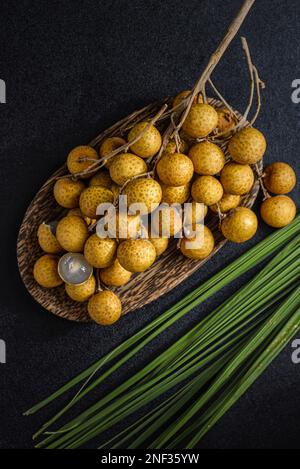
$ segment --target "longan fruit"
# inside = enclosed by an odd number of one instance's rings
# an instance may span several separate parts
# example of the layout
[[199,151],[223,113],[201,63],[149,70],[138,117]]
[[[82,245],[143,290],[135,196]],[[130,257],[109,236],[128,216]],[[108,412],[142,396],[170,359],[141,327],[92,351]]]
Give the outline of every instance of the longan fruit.
[[179,153],[170,154],[166,152],[159,160],[156,168],[159,179],[165,184],[172,186],[182,186],[188,184],[191,180],[193,176],[194,172],[194,168],[192,162],[189,157],[183,154]]
[[225,164],[225,156],[221,148],[217,145],[213,143],[207,142],[202,142],[192,146],[189,152],[189,156],[192,161],[194,166],[194,170],[197,174],[204,175],[216,175],[221,171]]
[[116,294],[111,291],[106,290],[98,293],[94,295],[89,299],[88,306],[88,312],[91,318],[98,324],[106,326],[107,325],[111,325],[120,319],[122,311],[122,305],[120,300]]
[[[141,138],[135,143],[130,146],[131,151],[142,158],[148,158],[154,156],[160,149],[162,142],[161,134],[154,125],[151,125]],[[133,127],[129,133],[128,138],[129,142],[134,139],[148,126],[149,122],[140,122]]]
[[163,183],[160,183],[162,190],[162,202],[164,203],[168,203],[169,205],[176,204],[182,204],[186,202],[189,198],[190,196],[190,189],[191,185],[190,183],[180,186],[169,186]]
[[221,184],[215,177],[211,176],[199,176],[194,182],[192,186],[191,193],[194,200],[199,203],[202,203],[208,206],[213,205],[217,203],[222,199],[223,195],[223,188]]
[[267,147],[266,141],[264,135],[258,130],[254,128],[248,127],[250,128],[245,128],[236,133],[229,141],[228,150],[234,161],[238,163],[245,164],[254,164],[261,160],[263,157]]
[[58,286],[62,284],[63,282],[58,273],[58,265],[59,257],[55,255],[46,254],[41,257],[36,261],[34,265],[33,274],[34,278],[39,285],[45,288],[53,288]]
[[151,226],[152,230],[156,235],[169,238],[175,235],[181,231],[182,227],[182,217],[176,207],[171,206],[164,204],[159,207],[156,212],[152,215],[151,220]]
[[197,203],[199,202],[192,201],[192,203],[189,203],[185,205],[184,210],[184,226],[187,227],[191,227],[189,226],[195,227],[197,223],[198,224],[202,222],[207,214],[208,210],[208,207],[202,203]]
[[161,201],[162,197],[162,190],[160,184],[152,178],[138,178],[128,183],[123,192],[123,195],[127,196],[127,202],[129,209],[132,204],[143,204],[144,206],[141,214],[149,213],[157,207]]
[[43,223],[39,225],[38,232],[37,231],[38,241],[40,246],[43,251],[50,254],[57,254],[62,253],[63,249],[57,240],[51,229],[51,228],[52,227],[45,223]]
[[83,219],[77,216],[70,215],[61,219],[58,223],[56,231],[56,236],[58,241],[63,248],[64,249],[69,252],[82,252],[85,242],[88,237],[88,230],[87,225]]
[[63,178],[57,180],[54,186],[54,197],[57,203],[61,206],[69,209],[78,207],[80,195],[85,188],[85,186],[83,182],[79,180],[75,181],[70,178]]
[[[103,159],[112,152],[116,150],[118,148],[126,144],[126,142],[123,138],[119,137],[109,137],[105,139],[104,139],[100,147],[99,153],[101,158],[103,158]],[[109,168],[114,158],[115,157],[113,157],[106,161],[105,165],[108,169]]]
[[189,238],[182,238],[180,245],[180,249],[183,255],[188,258],[198,260],[203,260],[207,258],[212,252],[214,248],[215,244],[214,238],[212,232],[207,226],[203,225],[196,225],[195,229],[195,233],[193,237]]
[[281,195],[287,194],[293,190],[296,184],[296,176],[295,172],[291,166],[283,162],[275,162],[267,167],[265,170],[264,181],[265,186],[267,190],[274,194]]
[[152,236],[154,237],[149,236],[149,240],[153,245],[156,251],[156,256],[158,257],[164,252],[167,250],[169,242],[169,239],[164,237],[158,237]]
[[258,221],[255,213],[251,210],[245,207],[237,207],[222,221],[221,226],[221,230],[225,238],[233,242],[238,243],[242,243],[247,241],[253,237],[256,233],[258,226]]
[[[227,194],[225,192],[222,198],[218,203],[221,213],[226,213],[235,208],[239,206],[241,199],[240,195],[237,195]],[[214,213],[218,213],[218,208],[216,204],[213,205],[209,207]]]
[[119,246],[117,252],[117,257],[122,267],[128,271],[133,273],[136,272],[142,272],[146,270],[155,262],[156,256],[156,251],[154,246],[149,240],[145,239],[131,239],[122,242]]
[[91,265],[96,268],[104,268],[108,267],[113,264],[117,248],[117,240],[110,238],[101,238],[94,232],[87,240],[84,247],[84,256]]
[[84,215],[93,219],[97,219],[97,209],[100,204],[109,203],[114,203],[114,197],[112,191],[104,187],[100,186],[92,186],[87,188],[82,192],[80,196],[79,203],[80,209],[83,214]]
[[293,200],[289,197],[285,195],[278,195],[276,196],[267,198],[262,204],[260,210],[261,216],[265,223],[272,227],[277,228],[281,228],[290,224],[294,219],[296,215],[297,211],[296,205]]
[[113,286],[118,287],[124,285],[129,282],[132,276],[132,273],[123,268],[120,263],[118,259],[115,259],[112,265],[106,268],[99,271],[100,278],[103,283],[108,286]]
[[229,194],[238,195],[244,195],[250,192],[254,184],[255,180],[254,174],[252,168],[248,165],[243,165],[235,162],[231,162],[226,164],[221,172],[220,179],[222,185],[224,189],[225,193]]
[[143,159],[131,153],[121,153],[116,156],[113,160],[109,168],[110,176],[113,181],[120,186],[123,186],[127,181],[136,176],[143,174],[147,172],[147,165]]
[[65,284],[65,288],[66,292],[71,299],[78,302],[82,302],[86,301],[95,293],[96,287],[96,281],[94,275],[92,275],[88,280],[83,283],[78,285],[72,284]]
[[106,170],[100,170],[91,178],[89,182],[89,186],[101,186],[110,189],[113,183],[108,171]]
[[[77,174],[89,169],[99,158],[97,151],[93,148],[87,145],[82,145],[74,148],[69,154],[67,160],[67,165],[68,169],[71,174]],[[80,175],[84,178],[91,176],[88,174],[86,175]],[[94,160],[92,161],[84,161],[85,157],[89,160]]]
[[218,116],[218,123],[217,125],[218,133],[221,133],[228,132],[223,135],[225,136],[229,135],[230,131],[237,125],[238,121],[236,117],[229,109],[225,108],[219,108],[221,109],[216,109]]
[[218,115],[215,109],[211,105],[207,104],[193,104],[184,122],[182,127],[185,132],[190,136],[196,138],[205,137],[209,135],[216,127],[218,123]]

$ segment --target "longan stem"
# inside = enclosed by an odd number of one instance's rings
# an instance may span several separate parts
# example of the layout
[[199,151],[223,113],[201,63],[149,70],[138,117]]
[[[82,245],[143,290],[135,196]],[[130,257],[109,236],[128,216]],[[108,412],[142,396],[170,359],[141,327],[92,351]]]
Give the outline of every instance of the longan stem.
[[180,130],[189,112],[193,102],[194,98],[203,88],[217,65],[239,30],[251,8],[255,2],[255,0],[245,0],[238,14],[231,24],[229,28],[227,33],[216,50],[211,57],[204,71],[196,83],[193,89],[191,94],[188,99],[186,108],[182,114],[179,122],[175,129],[178,131]]
[[263,176],[259,168],[257,162],[254,167],[255,167],[255,170],[260,186],[263,193],[263,200],[265,200],[271,197],[264,184],[263,180]]

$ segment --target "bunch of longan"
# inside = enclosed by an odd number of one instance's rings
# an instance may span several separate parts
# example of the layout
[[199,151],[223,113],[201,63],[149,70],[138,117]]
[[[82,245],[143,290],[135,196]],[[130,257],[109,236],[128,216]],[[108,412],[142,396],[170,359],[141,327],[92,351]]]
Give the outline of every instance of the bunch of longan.
[[[90,146],[78,146],[69,153],[67,160],[69,175],[57,180],[54,186],[54,198],[59,205],[69,211],[55,224],[41,224],[38,230],[38,241],[45,254],[34,265],[34,277],[42,287],[51,288],[61,285],[63,281],[58,272],[59,257],[64,253],[83,253],[86,260],[94,269],[94,274],[82,284],[65,284],[66,293],[72,300],[81,302],[88,301],[88,312],[91,318],[101,325],[111,324],[119,319],[122,309],[121,303],[116,294],[107,288],[124,286],[132,278],[132,274],[146,271],[167,248],[169,240],[165,233],[173,237],[182,232],[183,227],[187,228],[179,244],[182,255],[192,259],[203,260],[212,254],[215,244],[214,237],[210,229],[203,224],[209,208],[213,216],[219,215],[221,231],[226,239],[238,243],[245,242],[255,235],[258,225],[257,217],[253,211],[241,205],[244,197],[252,190],[256,177],[256,166],[266,152],[266,140],[260,131],[251,127],[236,131],[237,119],[227,108],[216,109],[199,96],[195,99],[176,139],[171,139],[162,151],[162,136],[157,127],[146,122],[136,123],[129,132],[126,140],[117,135],[103,140],[98,151]],[[261,207],[261,216],[265,222],[274,227],[282,227],[291,222],[296,214],[295,204],[286,194],[292,190],[296,183],[295,173],[290,166],[284,163],[274,163],[267,168],[260,181],[265,187],[267,196]],[[117,212],[115,223],[116,232],[101,238],[93,229],[100,217],[96,209],[102,204],[114,204],[121,193],[127,197],[128,208],[134,204],[143,204],[144,209],[137,214]],[[225,156],[223,149],[216,138],[219,134],[228,142],[229,162]],[[173,102],[174,109],[190,94],[188,90],[177,95]],[[152,215],[149,230],[143,230],[143,218]],[[96,275],[107,289],[97,291]],[[183,206],[183,215],[174,204]],[[266,191],[276,195],[270,197]]]

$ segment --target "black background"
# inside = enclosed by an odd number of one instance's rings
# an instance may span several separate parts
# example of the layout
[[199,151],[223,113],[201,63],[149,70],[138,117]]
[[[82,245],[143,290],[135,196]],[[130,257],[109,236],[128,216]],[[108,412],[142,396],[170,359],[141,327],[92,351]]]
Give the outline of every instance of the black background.
[[[22,412],[61,385],[132,334],[201,282],[272,231],[262,225],[255,239],[242,246],[229,245],[186,283],[158,301],[124,318],[115,326],[108,328],[71,323],[57,318],[41,308],[27,293],[18,275],[15,253],[16,236],[26,207],[41,185],[64,160],[71,147],[86,143],[101,130],[132,111],[159,98],[176,93],[191,86],[223,36],[229,23],[241,4],[241,0],[180,0],[24,1],[0,1],[0,77],[7,83],[7,104],[0,104],[1,244],[1,295],[0,338],[7,342],[7,364],[0,366],[0,448],[32,448],[31,433],[53,412],[54,407],[29,419],[22,418]],[[258,0],[240,32],[248,38],[254,60],[267,87],[264,94],[262,112],[257,124],[269,140],[266,162],[280,160],[288,161],[299,170],[299,140],[300,106],[291,102],[291,82],[299,76],[300,42],[300,1]],[[300,414],[300,365],[291,364],[292,347],[288,347],[251,389],[202,441],[200,448],[299,448]],[[214,73],[215,81],[232,105],[241,110],[245,108],[249,86],[245,61],[238,36]],[[130,363],[124,373],[131,371],[156,353],[236,289],[244,279],[239,280],[192,313],[145,350],[138,360]]]

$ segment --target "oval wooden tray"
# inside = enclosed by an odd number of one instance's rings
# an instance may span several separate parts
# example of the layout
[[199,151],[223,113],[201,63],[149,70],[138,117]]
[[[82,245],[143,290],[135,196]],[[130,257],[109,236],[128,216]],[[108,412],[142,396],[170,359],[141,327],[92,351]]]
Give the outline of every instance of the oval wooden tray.
[[[86,303],[76,303],[69,299],[63,286],[48,290],[41,287],[35,282],[32,272],[34,263],[42,254],[37,239],[37,231],[39,224],[53,220],[57,211],[57,205],[52,194],[54,184],[57,177],[67,173],[65,164],[52,175],[35,196],[25,214],[19,233],[17,243],[17,257],[21,277],[27,289],[34,299],[46,309],[56,315],[68,320],[86,322],[90,320],[86,312]],[[183,257],[176,247],[175,241],[171,242],[167,251],[155,262],[153,266],[144,273],[134,276],[128,284],[120,288],[114,289],[120,297],[123,305],[123,314],[137,309],[154,300],[173,289],[197,270],[223,247],[226,242],[218,230],[218,220],[216,216],[210,216],[206,223],[213,231],[216,242],[216,246],[210,258],[200,262],[191,260]],[[122,120],[103,132],[89,144],[98,148],[101,141],[106,137],[118,134],[123,135],[138,121],[154,116],[163,103],[161,102],[146,107]],[[257,180],[251,192],[242,201],[242,205],[252,208],[259,191],[259,184]],[[223,107],[221,101],[210,99],[211,104],[217,107]],[[241,119],[241,115],[237,112],[237,116]],[[249,122],[244,124],[249,127]]]

